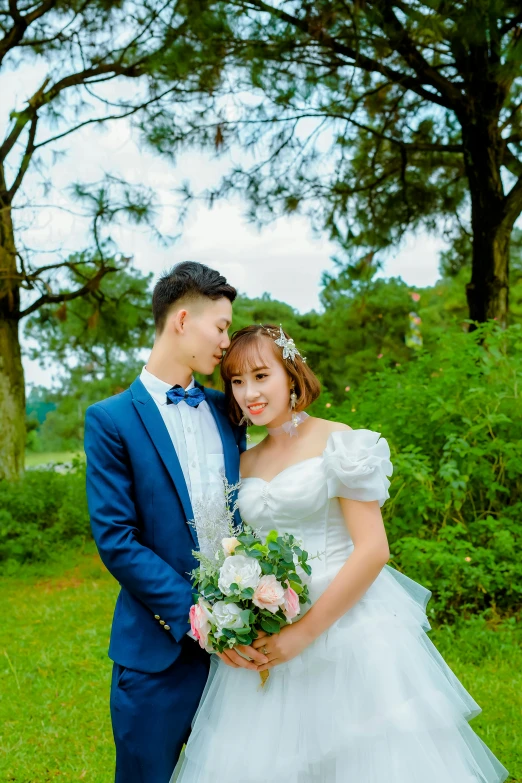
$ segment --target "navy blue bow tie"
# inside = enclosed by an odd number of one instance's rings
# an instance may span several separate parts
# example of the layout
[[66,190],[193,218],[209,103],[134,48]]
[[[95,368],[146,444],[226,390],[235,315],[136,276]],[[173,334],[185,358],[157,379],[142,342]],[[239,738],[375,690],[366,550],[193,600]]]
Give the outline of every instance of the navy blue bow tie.
[[201,402],[205,401],[206,398],[203,390],[196,386],[187,391],[181,385],[177,385],[166,391],[167,401],[167,405],[172,404],[177,405],[179,402],[184,401],[191,407],[197,408]]

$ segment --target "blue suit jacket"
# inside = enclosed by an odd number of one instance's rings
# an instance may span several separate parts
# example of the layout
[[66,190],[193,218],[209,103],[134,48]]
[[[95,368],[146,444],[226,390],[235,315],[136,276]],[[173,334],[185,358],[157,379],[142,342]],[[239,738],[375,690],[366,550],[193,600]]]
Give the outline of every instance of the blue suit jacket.
[[[114,614],[109,653],[112,660],[125,667],[149,673],[163,671],[175,661],[181,650],[180,642],[189,629],[188,615],[192,600],[192,587],[188,574],[197,564],[191,552],[197,547],[196,532],[186,522],[194,518],[189,495],[178,457],[156,404],[138,377],[126,392],[93,405],[87,410],[85,428],[85,449],[87,457],[87,495],[92,530],[102,561],[121,586]],[[206,397],[217,424],[223,444],[226,474],[231,485],[239,481],[239,454],[245,447],[245,430],[231,425],[226,413],[223,393],[205,388]]]

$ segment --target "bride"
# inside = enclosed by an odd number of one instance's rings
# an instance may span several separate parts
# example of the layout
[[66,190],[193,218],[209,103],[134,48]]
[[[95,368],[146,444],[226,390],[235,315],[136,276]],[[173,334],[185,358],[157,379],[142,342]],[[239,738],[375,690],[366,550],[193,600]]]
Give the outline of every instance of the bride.
[[380,510],[387,498],[392,468],[388,443],[378,433],[308,416],[304,411],[319,395],[319,383],[288,335],[272,326],[250,326],[236,333],[221,366],[231,417],[237,424],[243,416],[269,429],[266,439],[242,455],[239,503],[242,519],[264,535],[272,529],[295,535],[314,558],[310,586],[311,607],[293,624],[283,628],[279,634],[256,639],[253,643],[269,660],[257,670],[271,669],[266,686],[260,689],[258,672],[233,668],[218,658],[200,705],[186,750],[172,778],[180,783],[496,783],[505,780],[508,773],[467,723],[481,710],[448,667],[425,633],[430,627],[424,610],[431,593],[387,565],[389,550]]

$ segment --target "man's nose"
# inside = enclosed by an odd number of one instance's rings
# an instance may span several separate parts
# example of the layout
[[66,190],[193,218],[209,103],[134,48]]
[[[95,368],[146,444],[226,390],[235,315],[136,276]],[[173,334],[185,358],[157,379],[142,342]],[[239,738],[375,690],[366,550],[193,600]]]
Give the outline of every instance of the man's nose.
[[221,339],[220,348],[224,351],[228,349],[231,343],[230,337],[229,337],[228,333],[224,333],[222,341]]

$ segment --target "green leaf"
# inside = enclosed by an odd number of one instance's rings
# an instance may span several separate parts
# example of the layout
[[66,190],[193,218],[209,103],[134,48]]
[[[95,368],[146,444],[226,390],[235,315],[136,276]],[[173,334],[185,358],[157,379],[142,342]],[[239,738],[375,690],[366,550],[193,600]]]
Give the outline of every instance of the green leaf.
[[261,619],[261,626],[263,630],[270,634],[274,634],[280,632],[280,623],[273,618],[269,618],[263,617]]
[[299,584],[292,580],[290,582],[290,586],[299,596],[303,591],[303,586]]

